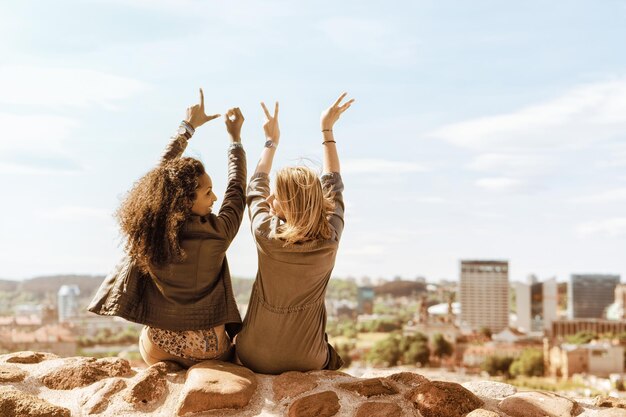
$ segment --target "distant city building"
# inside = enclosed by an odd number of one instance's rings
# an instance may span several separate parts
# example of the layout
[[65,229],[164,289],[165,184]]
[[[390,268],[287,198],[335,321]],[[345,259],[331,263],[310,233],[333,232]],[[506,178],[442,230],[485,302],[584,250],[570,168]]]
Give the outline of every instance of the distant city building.
[[626,320],[626,284],[620,284],[616,286],[615,291],[614,303],[607,308],[606,318],[612,320]]
[[508,261],[489,261],[467,260],[461,262],[461,269],[459,291],[461,310],[461,324],[475,330],[487,328],[496,333],[508,327],[509,321],[509,294]]
[[548,279],[543,282],[539,282],[535,276],[531,275],[526,283],[515,282],[516,299],[517,327],[524,332],[537,332],[550,331],[553,321],[557,319],[557,307],[558,291],[556,278],[552,278]]
[[571,320],[556,320],[552,322],[552,326],[551,337],[554,339],[563,339],[568,336],[572,336],[580,332],[587,332],[594,333],[598,335],[604,335],[608,334],[617,335],[626,332],[626,320],[620,320],[618,321],[602,319],[573,319]]
[[373,287],[368,286],[366,287],[358,287],[357,298],[357,314],[373,314],[373,306],[374,302],[375,292]]
[[62,285],[57,294],[58,298],[58,308],[59,322],[63,322],[70,318],[78,317],[79,313],[79,299],[80,291],[78,285]]
[[552,347],[549,351],[549,361],[548,372],[551,377],[558,377],[569,378],[575,374],[589,374],[601,377],[607,377],[611,374],[616,373],[623,373],[624,369],[624,347],[619,345],[615,345],[605,342],[579,345],[569,344],[564,344]]
[[572,319],[581,318],[603,318],[607,307],[613,303],[615,295],[615,288],[620,282],[620,275],[590,274],[571,274],[570,281],[568,287],[568,318]]

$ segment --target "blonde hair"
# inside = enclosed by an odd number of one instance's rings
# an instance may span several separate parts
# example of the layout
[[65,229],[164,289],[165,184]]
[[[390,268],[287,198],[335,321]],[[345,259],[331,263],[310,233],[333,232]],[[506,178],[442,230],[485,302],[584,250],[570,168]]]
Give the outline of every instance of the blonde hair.
[[321,239],[331,239],[332,232],[328,217],[334,209],[334,203],[331,190],[322,190],[321,181],[312,169],[305,167],[288,167],[280,170],[276,176],[275,196],[282,208],[285,218],[285,223],[279,226],[276,231],[271,233],[270,237],[285,240],[285,245]]

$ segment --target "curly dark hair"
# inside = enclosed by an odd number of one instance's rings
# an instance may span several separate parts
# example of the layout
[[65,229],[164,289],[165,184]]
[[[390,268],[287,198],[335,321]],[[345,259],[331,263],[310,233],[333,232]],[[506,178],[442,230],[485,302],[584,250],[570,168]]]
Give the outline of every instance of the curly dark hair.
[[186,157],[166,162],[153,169],[137,181],[127,194],[116,214],[122,233],[126,239],[125,248],[130,257],[135,260],[142,271],[147,272],[150,265],[161,266],[173,262],[179,262],[185,259],[185,254],[180,245],[180,234],[183,226],[190,214],[196,195],[199,177],[205,173],[204,165],[197,159]]

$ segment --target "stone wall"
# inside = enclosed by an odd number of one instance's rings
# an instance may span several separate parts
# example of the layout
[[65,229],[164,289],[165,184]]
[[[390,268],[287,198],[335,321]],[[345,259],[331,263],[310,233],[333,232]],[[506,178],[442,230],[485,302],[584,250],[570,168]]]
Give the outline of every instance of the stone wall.
[[162,361],[145,369],[133,369],[126,360],[119,358],[100,359],[79,357],[61,358],[48,353],[19,352],[0,356],[0,416],[64,417],[73,416],[173,416],[182,415],[205,416],[278,416],[301,417],[351,416],[362,417],[474,417],[507,416],[514,417],[569,416],[626,417],[626,401],[609,398],[598,398],[593,401],[575,401],[552,393],[531,391],[519,392],[511,385],[488,381],[468,382],[462,385],[447,381],[432,381],[414,372],[400,372],[384,377],[361,379],[337,371],[289,372],[276,376],[255,374],[248,369],[228,363],[207,361],[186,370]]

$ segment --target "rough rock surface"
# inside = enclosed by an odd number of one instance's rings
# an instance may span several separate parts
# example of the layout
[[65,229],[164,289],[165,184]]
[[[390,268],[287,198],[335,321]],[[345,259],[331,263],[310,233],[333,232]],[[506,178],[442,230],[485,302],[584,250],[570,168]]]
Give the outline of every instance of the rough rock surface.
[[576,402],[569,399],[550,392],[536,392],[530,391],[528,392],[520,392],[505,398],[499,405],[500,409],[513,417],[569,417],[576,415],[578,407]]
[[[480,381],[462,386],[434,379],[445,378],[444,374],[432,369],[401,372],[388,369],[368,370],[365,378],[356,378],[342,372],[330,371],[291,372],[276,376],[257,374],[236,365],[208,360],[188,371],[171,362],[160,362],[148,368],[130,369],[127,362],[116,358],[97,360],[93,358],[56,358],[43,353],[21,352],[0,356],[0,366],[14,367],[26,375],[22,381],[0,382],[0,417],[26,416],[125,417],[173,417],[184,404],[199,410],[197,417],[297,417],[334,415],[338,417],[445,417],[452,416],[475,417],[531,417],[534,407],[528,397],[542,396],[540,415],[577,415],[576,402],[563,397],[531,391],[509,394],[515,389],[505,384]],[[619,407],[623,400],[606,397],[577,399],[583,411],[576,417],[626,417],[626,409]],[[76,386],[72,389],[50,389],[42,381],[54,373],[62,376],[56,383],[63,387]],[[400,392],[368,398],[366,394],[379,392],[387,384]],[[565,403],[565,413],[555,413],[544,408],[554,407]],[[424,372],[434,377],[429,379],[415,372]],[[518,411],[505,412],[507,404]],[[17,362],[7,363],[9,357],[19,358]],[[340,385],[348,386],[354,390],[341,389]],[[79,365],[86,369],[78,371]]]
[[274,378],[273,383],[273,392],[275,401],[280,401],[285,398],[292,398],[318,387],[318,378],[310,374],[299,372],[286,372]]
[[472,381],[461,384],[466,388],[477,396],[482,397],[497,398],[501,399],[517,393],[517,388],[509,384],[493,381]]
[[499,414],[493,411],[491,411],[483,409],[477,409],[473,411],[466,415],[466,417],[499,417]]
[[337,394],[332,391],[325,391],[320,393],[310,395],[294,401],[289,409],[288,416],[291,417],[330,417],[336,415],[341,408]]
[[372,378],[359,381],[339,384],[337,386],[342,389],[349,391],[351,391],[368,398],[374,396],[397,394],[399,391],[393,383],[383,378]]
[[408,392],[405,396],[408,400],[412,401],[416,407],[424,417],[462,417],[466,414],[482,406],[483,402],[471,392],[459,384],[451,382],[437,381],[431,381],[422,384]]
[[0,383],[17,382],[23,381],[26,377],[27,373],[21,370],[19,367],[11,365],[0,365]]
[[126,382],[120,378],[112,378],[110,379],[100,381],[88,387],[86,391],[83,392],[79,401],[82,410],[87,414],[94,414],[103,412],[108,406],[112,396],[126,387]]
[[21,391],[11,389],[7,390],[4,389],[0,391],[0,416],[7,417],[70,417],[70,410],[50,403],[35,396]]
[[58,356],[50,353],[38,352],[26,351],[9,354],[5,355],[1,358],[6,362],[11,363],[32,364],[39,363],[45,360],[51,359],[58,358]]
[[394,403],[378,402],[368,402],[361,405],[356,412],[355,417],[402,417],[402,409],[399,405]]
[[69,358],[65,360],[63,365],[54,369],[43,376],[41,380],[45,386],[51,389],[66,390],[86,386],[105,378],[119,376],[127,376],[131,374],[130,364],[127,360],[119,358],[106,358],[102,359],[88,358]]
[[598,407],[608,407],[621,408],[626,409],[626,400],[613,397],[609,396],[599,396],[595,398],[594,405]]
[[164,376],[167,372],[163,369],[162,362],[158,362],[158,363],[149,367],[140,374],[134,384],[132,385],[124,396],[124,400],[136,406],[141,406],[147,404],[151,404],[161,399],[167,390],[167,383]]
[[206,361],[190,368],[187,372],[187,377],[177,412],[179,415],[226,408],[242,408],[248,404],[257,387],[257,382],[255,374],[247,368],[230,363],[215,361]]

